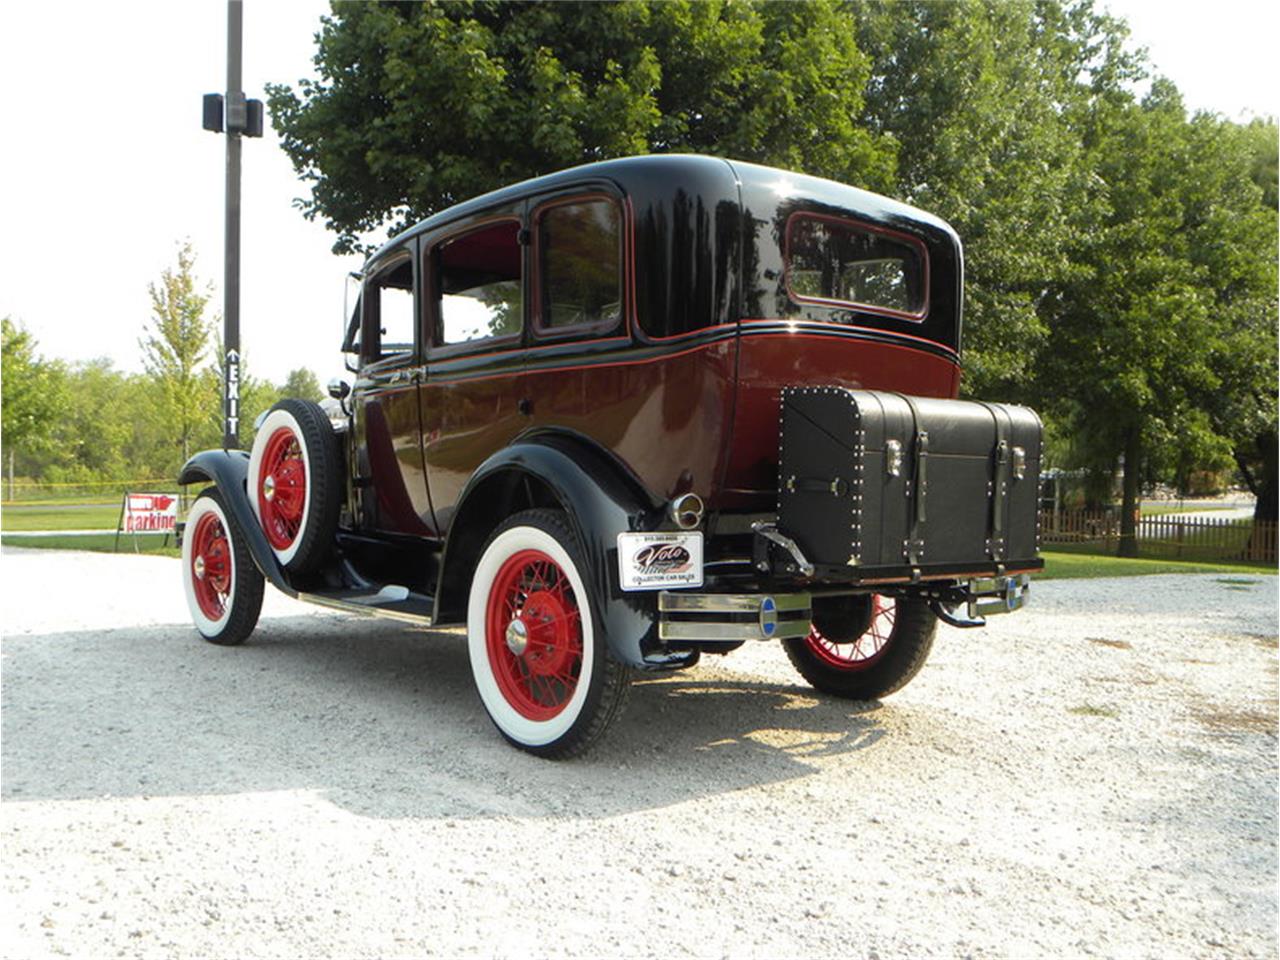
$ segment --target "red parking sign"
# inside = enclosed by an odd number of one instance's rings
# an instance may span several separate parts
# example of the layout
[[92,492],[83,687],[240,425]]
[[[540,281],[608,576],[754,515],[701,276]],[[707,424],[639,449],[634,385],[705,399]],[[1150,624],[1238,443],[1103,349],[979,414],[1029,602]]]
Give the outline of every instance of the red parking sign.
[[140,493],[126,493],[122,525],[123,533],[159,533],[172,534],[175,530],[178,498],[176,494]]

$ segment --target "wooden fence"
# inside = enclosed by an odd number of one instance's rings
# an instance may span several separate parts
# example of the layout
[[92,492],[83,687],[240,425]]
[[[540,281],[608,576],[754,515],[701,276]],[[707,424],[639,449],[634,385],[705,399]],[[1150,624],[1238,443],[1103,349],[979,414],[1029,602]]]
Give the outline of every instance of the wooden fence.
[[[1254,523],[1252,518],[1225,519],[1173,514],[1140,516],[1136,531],[1139,555],[1145,557],[1213,561],[1243,561],[1275,564],[1277,560],[1277,524],[1273,522]],[[1116,511],[1060,511],[1041,512],[1041,540],[1044,545],[1074,545],[1083,552],[1115,552],[1120,538],[1120,514]]]

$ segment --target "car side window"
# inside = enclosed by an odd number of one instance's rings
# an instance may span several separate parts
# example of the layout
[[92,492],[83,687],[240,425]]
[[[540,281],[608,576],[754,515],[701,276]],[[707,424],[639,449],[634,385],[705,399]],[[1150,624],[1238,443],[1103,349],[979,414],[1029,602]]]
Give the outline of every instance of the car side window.
[[607,198],[592,198],[554,205],[537,216],[538,292],[538,328],[551,331],[585,326],[614,327],[622,317],[621,222],[618,205]]
[[399,354],[413,353],[415,343],[415,318],[413,288],[412,262],[409,257],[405,257],[376,273],[366,284],[363,299],[366,308],[363,353],[367,359],[376,360]]
[[433,258],[438,309],[438,327],[437,344],[448,345],[519,335],[523,323],[522,248],[519,242],[520,224],[513,220],[504,220],[484,226],[447,240],[436,248]]

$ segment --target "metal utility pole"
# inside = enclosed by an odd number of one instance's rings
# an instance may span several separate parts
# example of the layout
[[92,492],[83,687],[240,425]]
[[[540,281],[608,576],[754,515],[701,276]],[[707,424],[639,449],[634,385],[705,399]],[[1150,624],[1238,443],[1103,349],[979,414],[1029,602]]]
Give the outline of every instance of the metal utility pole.
[[224,449],[237,449],[240,412],[240,347],[239,324],[240,274],[241,178],[241,136],[261,137],[263,128],[263,110],[261,101],[246,99],[242,88],[243,0],[228,0],[227,65],[227,87],[225,95],[206,94],[204,98],[204,128],[216,132],[226,132],[226,187],[224,293],[224,382],[223,399]]

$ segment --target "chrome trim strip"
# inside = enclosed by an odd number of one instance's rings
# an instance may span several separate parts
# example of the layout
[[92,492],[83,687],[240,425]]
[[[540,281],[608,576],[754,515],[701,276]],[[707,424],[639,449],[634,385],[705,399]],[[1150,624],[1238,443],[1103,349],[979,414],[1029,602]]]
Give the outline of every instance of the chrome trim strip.
[[766,636],[758,623],[729,623],[690,621],[661,621],[659,625],[659,636],[660,640],[723,642],[790,638],[807,636],[809,629],[809,620],[780,620],[772,635]]

